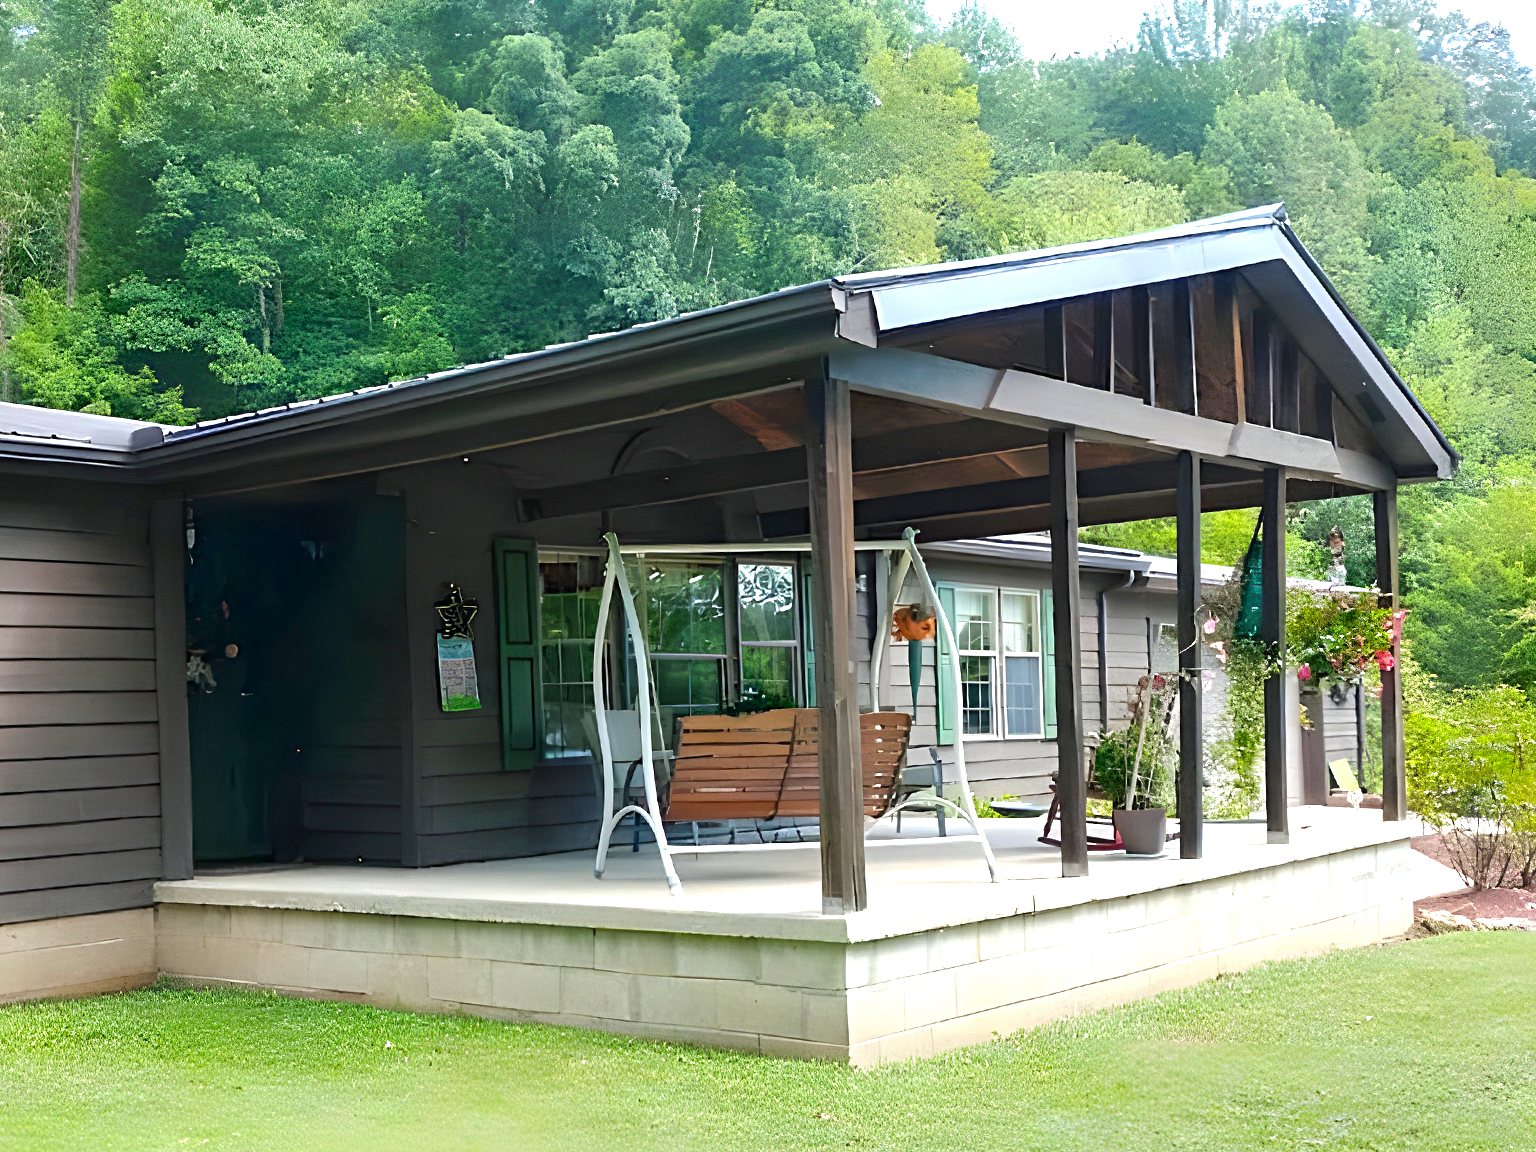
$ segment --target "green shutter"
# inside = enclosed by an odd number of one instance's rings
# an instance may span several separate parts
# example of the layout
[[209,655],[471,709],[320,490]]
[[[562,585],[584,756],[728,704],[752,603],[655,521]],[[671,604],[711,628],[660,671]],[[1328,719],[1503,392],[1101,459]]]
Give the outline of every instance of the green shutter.
[[1040,599],[1041,613],[1042,683],[1044,732],[1045,739],[1057,739],[1057,713],[1053,593],[1050,589],[1042,590]]
[[498,647],[503,756],[503,768],[510,770],[531,768],[538,756],[541,712],[539,581],[537,550],[535,541],[518,539],[497,539],[494,545],[498,614]]
[[[958,701],[944,628],[937,629],[937,640],[935,665],[937,710],[937,742],[941,745],[953,745],[956,740],[956,724],[959,711]],[[953,587],[939,586],[937,590],[941,608],[952,629],[955,621],[955,599]]]

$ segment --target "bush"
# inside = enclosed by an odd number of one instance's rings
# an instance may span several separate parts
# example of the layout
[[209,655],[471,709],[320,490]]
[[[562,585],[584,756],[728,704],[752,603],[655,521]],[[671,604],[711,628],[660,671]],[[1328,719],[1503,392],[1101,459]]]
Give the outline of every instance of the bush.
[[1436,829],[1454,867],[1472,887],[1530,887],[1536,878],[1536,706],[1521,692],[1507,685],[1484,689],[1438,690],[1421,674],[1413,675],[1405,719],[1409,805]]

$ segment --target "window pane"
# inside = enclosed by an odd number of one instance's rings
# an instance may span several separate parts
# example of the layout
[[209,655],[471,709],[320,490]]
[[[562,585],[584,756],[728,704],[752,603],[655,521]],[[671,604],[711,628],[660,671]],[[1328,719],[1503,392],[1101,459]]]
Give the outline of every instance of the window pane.
[[991,734],[993,730],[993,711],[992,658],[983,656],[961,656],[962,731],[966,734]]
[[956,635],[960,651],[974,650],[991,651],[993,647],[992,633],[993,625],[994,597],[992,593],[957,589],[955,593]]
[[683,653],[722,654],[724,650],[724,614],[720,567],[715,565],[646,562],[645,585],[647,639],[652,653]]
[[1040,658],[1036,656],[1008,656],[1006,660],[1006,715],[1008,734],[1015,736],[1042,735]]
[[591,684],[596,618],[603,577],[602,559],[590,556],[560,556],[541,558],[539,565],[541,588],[541,675],[544,705],[543,751],[545,756],[561,756],[588,750],[582,718],[592,710]]
[[652,663],[657,705],[666,739],[670,740],[674,720],[677,716],[718,713],[721,701],[721,660],[658,659]]
[[1039,652],[1039,598],[1033,594],[1013,593],[1004,593],[1002,599],[1003,623],[1003,647],[1006,652],[1032,653]]
[[741,689],[743,699],[761,703],[773,707],[793,707],[793,648],[744,646],[741,653],[742,680]]
[[794,568],[790,565],[741,563],[738,568],[738,584],[740,635],[744,643],[770,641],[794,641]]

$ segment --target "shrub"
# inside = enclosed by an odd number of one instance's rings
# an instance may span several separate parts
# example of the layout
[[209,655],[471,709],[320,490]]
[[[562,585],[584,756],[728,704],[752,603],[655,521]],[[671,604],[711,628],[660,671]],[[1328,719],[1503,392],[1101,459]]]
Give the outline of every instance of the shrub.
[[1438,690],[1421,672],[1410,676],[1411,687],[1405,719],[1409,805],[1436,829],[1454,867],[1472,887],[1529,887],[1536,878],[1536,706],[1520,691],[1507,685],[1484,689]]

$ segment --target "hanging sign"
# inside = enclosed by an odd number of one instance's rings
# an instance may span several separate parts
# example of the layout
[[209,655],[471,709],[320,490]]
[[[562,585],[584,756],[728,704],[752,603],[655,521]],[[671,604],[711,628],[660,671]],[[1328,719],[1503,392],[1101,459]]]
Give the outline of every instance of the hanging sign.
[[434,606],[442,622],[436,638],[441,709],[446,712],[476,710],[482,707],[479,691],[471,624],[479,608],[475,601],[465,599],[457,584],[449,583],[449,595]]

